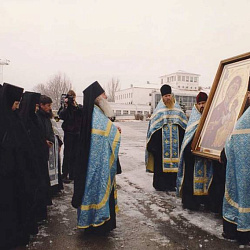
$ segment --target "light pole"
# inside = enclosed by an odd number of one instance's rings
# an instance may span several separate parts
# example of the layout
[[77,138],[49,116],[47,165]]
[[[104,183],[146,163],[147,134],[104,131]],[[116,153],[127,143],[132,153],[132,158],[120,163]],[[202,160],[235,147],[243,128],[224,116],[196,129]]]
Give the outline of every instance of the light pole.
[[11,60],[4,59],[0,59],[1,74],[1,83],[3,83],[3,66],[5,65],[9,65],[10,61]]

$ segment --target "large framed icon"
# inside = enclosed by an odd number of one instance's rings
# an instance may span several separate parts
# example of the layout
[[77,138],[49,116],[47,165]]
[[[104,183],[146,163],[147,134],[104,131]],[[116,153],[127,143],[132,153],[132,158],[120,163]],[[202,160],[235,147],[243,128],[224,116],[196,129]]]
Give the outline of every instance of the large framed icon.
[[243,112],[246,103],[250,72],[250,53],[246,53],[238,56],[221,61],[218,68],[209,96],[198,127],[192,143],[193,154],[212,159],[219,160],[220,152],[223,150],[226,140],[233,130],[234,126],[236,122]]

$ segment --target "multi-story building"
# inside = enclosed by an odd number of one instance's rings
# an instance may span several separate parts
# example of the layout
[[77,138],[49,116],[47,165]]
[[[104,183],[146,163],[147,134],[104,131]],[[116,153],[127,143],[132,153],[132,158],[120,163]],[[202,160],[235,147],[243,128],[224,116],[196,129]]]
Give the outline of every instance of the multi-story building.
[[177,89],[194,91],[198,91],[199,87],[199,76],[201,75],[197,74],[190,73],[183,71],[180,70],[176,72],[171,74],[165,75],[160,77],[161,81],[161,84],[168,84],[172,87]]
[[135,119],[136,114],[137,115],[141,115],[146,118],[151,112],[151,108],[149,105],[141,104],[126,104],[110,102],[111,103],[109,103],[114,112],[116,119]]
[[135,86],[131,85],[130,88],[124,89],[125,90],[120,90],[115,93],[115,103],[111,103],[113,109],[117,118],[126,119],[134,119],[134,118],[136,114],[140,114],[146,117],[151,113],[152,92],[156,91],[160,91],[159,90],[161,86],[158,84],[154,84],[147,82],[147,84],[139,86]]
[[111,103],[113,109],[117,118],[133,119],[135,114],[142,114],[145,116],[152,113],[161,99],[160,87],[164,84],[168,84],[172,87],[172,91],[174,95],[177,102],[183,106],[185,106],[186,112],[189,116],[193,106],[196,102],[196,97],[199,91],[203,91],[208,94],[210,90],[209,88],[203,89],[199,86],[199,79],[200,75],[186,72],[178,70],[177,72],[166,75],[160,77],[161,80],[161,84],[155,84],[147,82],[147,84],[139,86],[135,86],[131,85],[128,89],[120,90],[115,93],[115,103]]
[[124,89],[125,90],[120,90],[115,93],[115,103],[126,104],[136,104],[151,105],[152,97],[152,92],[160,89],[161,86],[159,84],[155,84],[147,82],[147,84],[138,86],[135,86],[131,85],[130,88]]

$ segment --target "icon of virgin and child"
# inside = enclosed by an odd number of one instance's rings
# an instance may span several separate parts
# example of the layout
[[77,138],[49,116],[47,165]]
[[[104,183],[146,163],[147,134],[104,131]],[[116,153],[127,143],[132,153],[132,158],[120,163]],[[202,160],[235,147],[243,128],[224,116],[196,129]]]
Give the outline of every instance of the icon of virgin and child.
[[242,103],[238,101],[239,96],[239,92],[242,82],[242,78],[239,76],[235,76],[231,81],[228,86],[224,97],[222,101],[217,105],[215,107],[212,111],[206,130],[205,134],[201,141],[201,147],[220,151],[223,149],[225,142],[227,138],[231,133],[233,129],[235,123],[237,119],[237,114],[238,116],[240,108],[238,104]]

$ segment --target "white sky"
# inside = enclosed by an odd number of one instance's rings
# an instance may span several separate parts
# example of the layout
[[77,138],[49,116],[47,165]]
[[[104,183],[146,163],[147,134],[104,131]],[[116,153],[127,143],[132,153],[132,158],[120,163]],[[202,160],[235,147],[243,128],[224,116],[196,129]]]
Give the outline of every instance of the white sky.
[[78,95],[91,83],[96,80],[103,85],[110,81],[112,77],[119,78],[122,89],[128,87],[132,84],[144,84],[148,81],[160,84],[159,76],[182,70],[201,75],[200,81],[203,86],[211,86],[220,61],[250,51],[250,33],[249,29],[250,21],[250,0],[125,0],[0,0],[0,59],[10,59],[10,65],[4,67],[3,81],[21,86],[28,90],[32,90],[37,83],[45,83],[52,76],[59,72],[64,73],[69,77]]

